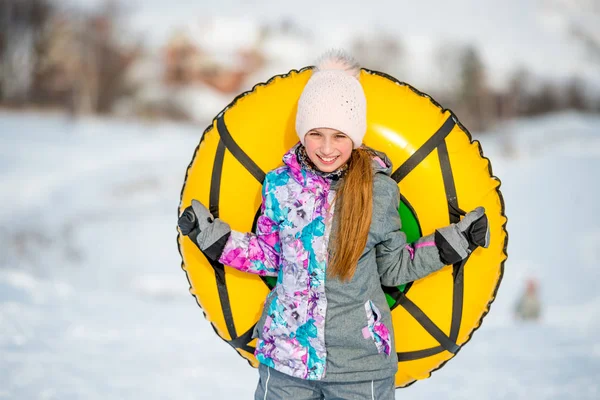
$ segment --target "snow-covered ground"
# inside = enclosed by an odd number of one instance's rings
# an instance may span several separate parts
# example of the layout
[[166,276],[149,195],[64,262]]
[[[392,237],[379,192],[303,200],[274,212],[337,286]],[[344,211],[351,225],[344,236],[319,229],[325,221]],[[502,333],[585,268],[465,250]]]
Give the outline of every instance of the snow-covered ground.
[[[187,291],[188,285],[177,253],[175,224],[180,191],[186,169],[204,127],[86,119],[74,122],[62,116],[0,112],[0,399],[250,399],[253,394],[258,374],[225,343],[218,338]],[[496,300],[482,327],[458,355],[429,379],[397,392],[397,398],[432,399],[600,399],[600,278],[600,218],[598,205],[600,166],[600,118],[568,114],[515,122],[481,139],[486,156],[492,160],[495,175],[501,177],[510,237],[505,275]],[[539,279],[544,310],[542,322],[521,324],[512,317],[513,306],[528,276]]]

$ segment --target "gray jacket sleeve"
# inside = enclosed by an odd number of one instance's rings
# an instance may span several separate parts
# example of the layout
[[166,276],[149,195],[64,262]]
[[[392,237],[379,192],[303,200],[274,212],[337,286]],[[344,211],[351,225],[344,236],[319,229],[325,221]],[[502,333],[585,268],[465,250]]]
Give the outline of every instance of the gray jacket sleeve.
[[389,199],[386,203],[387,207],[380,225],[383,229],[381,240],[376,246],[376,257],[378,270],[382,285],[389,286],[396,286],[417,280],[442,268],[444,264],[440,259],[439,253],[434,241],[434,234],[423,237],[411,244],[406,244],[406,235],[401,230],[401,222],[398,211],[400,197],[399,188],[395,185],[388,190]]

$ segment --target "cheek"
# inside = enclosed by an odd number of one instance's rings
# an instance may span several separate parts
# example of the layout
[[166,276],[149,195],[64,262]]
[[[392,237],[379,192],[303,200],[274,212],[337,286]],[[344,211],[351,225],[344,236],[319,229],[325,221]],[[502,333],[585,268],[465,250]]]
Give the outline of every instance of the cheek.
[[352,144],[348,146],[344,146],[344,147],[340,149],[342,164],[347,162],[351,156],[353,148]]
[[316,150],[318,147],[314,142],[314,141],[305,140],[305,142],[304,146],[309,159],[316,165],[318,163],[318,159],[316,155]]
[[350,152],[349,154],[343,154],[340,158],[340,165],[342,165],[346,163],[350,158],[350,154],[351,156]]
[[319,141],[312,136],[307,134],[304,138],[304,146],[307,151],[314,151],[318,146]]
[[316,150],[316,146],[311,142],[307,140],[304,145],[305,149],[307,154],[311,160],[315,157]]

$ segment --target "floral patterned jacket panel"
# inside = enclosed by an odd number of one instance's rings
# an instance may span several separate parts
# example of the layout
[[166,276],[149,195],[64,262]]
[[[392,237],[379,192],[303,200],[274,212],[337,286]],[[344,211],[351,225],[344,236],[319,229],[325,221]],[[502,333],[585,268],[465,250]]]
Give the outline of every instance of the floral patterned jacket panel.
[[258,220],[256,234],[232,232],[219,261],[240,270],[262,275],[277,276],[277,284],[266,304],[262,319],[264,323],[258,333],[259,339],[255,354],[260,362],[288,375],[304,379],[319,380],[325,375],[326,356],[324,329],[327,300],[325,294],[325,273],[332,214],[332,204],[335,193],[327,179],[305,170],[299,165],[294,146],[284,157],[285,165],[268,173],[263,186],[262,213]]

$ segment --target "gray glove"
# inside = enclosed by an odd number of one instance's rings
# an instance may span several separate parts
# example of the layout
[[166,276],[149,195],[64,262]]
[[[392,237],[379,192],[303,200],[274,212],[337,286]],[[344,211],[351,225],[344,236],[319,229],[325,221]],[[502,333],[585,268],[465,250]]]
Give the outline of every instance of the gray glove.
[[187,207],[182,213],[178,220],[178,226],[182,234],[189,237],[205,255],[215,261],[219,259],[224,247],[231,232],[229,225],[220,219],[215,219],[209,211],[203,204],[196,200],[192,200],[192,205]]
[[435,235],[435,242],[440,254],[440,258],[445,264],[449,265],[454,264],[468,257],[469,254],[479,246],[486,248],[489,246],[490,236],[489,225],[488,220],[483,207],[478,207],[465,215],[463,219],[459,222],[440,229],[436,230]]

